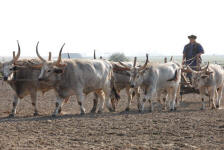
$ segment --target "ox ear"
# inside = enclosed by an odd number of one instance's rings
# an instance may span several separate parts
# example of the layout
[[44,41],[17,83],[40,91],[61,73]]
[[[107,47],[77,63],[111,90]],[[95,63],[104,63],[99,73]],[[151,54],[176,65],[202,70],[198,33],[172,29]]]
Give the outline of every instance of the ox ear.
[[63,69],[57,68],[55,68],[54,70],[54,74],[55,73],[59,74],[64,72]]
[[13,71],[17,71],[21,69],[22,69],[26,68],[24,66],[20,66],[16,65],[14,66],[9,70]]
[[209,75],[213,73],[213,71],[206,71],[206,75]]
[[204,79],[208,78],[210,76],[206,75],[202,75],[201,78]]

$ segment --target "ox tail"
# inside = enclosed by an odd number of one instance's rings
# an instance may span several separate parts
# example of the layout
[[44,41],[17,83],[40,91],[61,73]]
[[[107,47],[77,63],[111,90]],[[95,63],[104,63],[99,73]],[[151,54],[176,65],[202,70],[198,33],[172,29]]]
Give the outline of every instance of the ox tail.
[[112,94],[117,101],[121,100],[120,99],[120,96],[116,90],[114,86],[112,88]]
[[132,97],[134,97],[136,94],[134,90],[132,93]]
[[166,80],[169,81],[177,81],[179,79],[179,75],[181,72],[180,71],[182,70],[178,69],[175,71],[174,77],[171,77],[173,78]]
[[115,81],[113,72],[112,71],[111,78],[111,96],[113,97],[112,100],[113,98],[116,99],[118,102],[120,100],[120,96],[115,88]]

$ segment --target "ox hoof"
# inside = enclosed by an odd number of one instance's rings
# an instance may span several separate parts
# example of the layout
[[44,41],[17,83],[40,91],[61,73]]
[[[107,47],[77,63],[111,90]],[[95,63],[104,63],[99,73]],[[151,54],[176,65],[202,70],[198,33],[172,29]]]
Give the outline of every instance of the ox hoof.
[[52,117],[56,118],[54,117],[58,116],[56,114],[52,114]]
[[12,118],[14,117],[14,114],[8,114],[10,115],[7,117]]
[[89,112],[94,113],[96,112],[96,109],[93,109]]
[[217,110],[219,107],[219,105],[216,105]]
[[115,109],[109,108],[110,113],[111,112],[115,112]]
[[102,114],[102,110],[100,110],[96,113],[101,114]]
[[32,115],[37,116],[39,116],[39,114],[40,113],[36,112]]
[[81,115],[85,115],[85,112],[82,111],[80,114]]
[[90,113],[95,113],[96,111],[95,110],[91,110]]
[[170,109],[170,112],[173,112],[174,110],[175,109]]
[[142,109],[140,108],[137,110],[141,113],[145,110]]
[[128,107],[124,110],[126,111],[130,111],[130,108]]
[[63,109],[59,108],[58,113],[61,114],[62,110]]
[[211,109],[216,109],[216,107],[214,106],[212,106]]
[[142,109],[141,108],[141,105],[139,103],[138,105],[138,110]]

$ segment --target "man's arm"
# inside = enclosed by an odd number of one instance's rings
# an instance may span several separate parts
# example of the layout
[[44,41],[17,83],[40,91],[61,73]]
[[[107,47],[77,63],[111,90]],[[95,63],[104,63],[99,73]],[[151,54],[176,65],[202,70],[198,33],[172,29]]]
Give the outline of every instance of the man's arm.
[[182,64],[183,66],[185,64],[186,54],[187,53],[183,53]]
[[204,50],[202,46],[199,44],[198,45],[197,49],[198,47],[198,54],[197,52],[196,57],[200,57],[203,53],[204,55]]

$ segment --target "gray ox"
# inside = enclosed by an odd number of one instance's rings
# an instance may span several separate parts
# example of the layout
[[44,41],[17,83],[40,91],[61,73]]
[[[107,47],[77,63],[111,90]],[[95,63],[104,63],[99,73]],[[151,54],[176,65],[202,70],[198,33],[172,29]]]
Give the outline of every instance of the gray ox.
[[194,88],[199,89],[201,98],[202,100],[202,105],[201,109],[205,109],[205,105],[204,100],[207,90],[210,100],[208,101],[212,101],[212,109],[221,107],[220,106],[220,102],[221,102],[223,88],[224,80],[224,71],[221,65],[213,64],[209,65],[208,63],[207,67],[202,68],[200,71],[196,71],[191,69],[188,65],[187,67],[187,71],[192,73],[192,84]]
[[[32,104],[34,108],[34,116],[38,115],[37,104],[36,106],[37,98],[37,91],[41,91],[43,94],[53,88],[52,87],[46,84],[38,82],[38,77],[40,73],[40,69],[36,69],[32,67],[34,67],[41,64],[41,61],[38,59],[31,59],[27,60],[27,59],[18,60],[20,55],[20,47],[18,42],[18,52],[16,56],[14,56],[12,61],[7,62],[3,63],[2,69],[4,81],[8,83],[15,92],[14,96],[13,105],[12,111],[9,117],[13,117],[16,113],[16,107],[19,102],[21,98],[22,100],[25,96],[30,95],[31,97]],[[49,59],[51,59],[51,55],[49,53]]]
[[[139,86],[144,90],[145,94],[144,98],[139,107],[139,111],[143,111],[144,109],[144,104],[147,99],[151,104],[151,111],[153,111],[154,107],[152,101],[153,96],[157,94],[158,99],[161,105],[161,103],[159,99],[160,95],[165,91],[166,91],[168,95],[168,99],[170,100],[170,109],[171,111],[175,110],[175,104],[176,96],[178,89],[181,77],[181,69],[176,63],[170,62],[162,64],[157,64],[147,65],[148,61],[148,55],[146,55],[147,58],[144,66],[140,68],[136,68],[135,66],[136,62],[136,58],[135,57],[134,63],[134,67],[131,68],[127,66],[125,68],[130,70],[131,72],[131,86],[133,87],[137,87]],[[121,65],[125,66],[125,63]]]
[[[128,101],[127,106],[125,110],[125,111],[129,111],[130,109],[130,105],[132,100],[135,95],[137,96],[137,101],[139,105],[140,94],[139,92],[139,88],[137,87],[134,88],[134,92],[132,94],[131,90],[130,73],[128,70],[123,70],[119,68],[121,67],[116,67],[120,65],[119,64],[114,62],[115,63],[112,63],[114,67],[113,67],[115,84],[115,88],[119,94],[121,90],[125,89],[126,91],[126,93],[128,97]],[[126,64],[126,65],[131,67],[133,66],[128,64],[130,63],[125,63],[125,62],[122,64]]]
[[[114,81],[114,85],[117,92],[120,93],[121,90],[125,89],[126,93],[128,97],[128,101],[127,106],[125,110],[128,111],[130,110],[130,105],[132,100],[135,95],[137,95],[137,100],[139,104],[140,93],[138,88],[135,88],[133,93],[131,92],[130,79],[130,72],[124,69],[121,69],[120,64],[116,62],[111,62],[111,63],[113,67]],[[94,102],[93,109],[90,111],[93,112],[96,110],[96,106],[98,102],[98,96],[95,92],[94,97]],[[117,106],[118,101],[114,100],[116,99],[111,99],[112,106],[115,111],[116,104]],[[132,64],[129,62],[122,62],[125,64],[131,67],[132,67]],[[95,49],[94,52],[94,59],[96,59]]]
[[47,61],[39,55],[38,49],[36,49],[37,55],[43,64],[40,75],[39,76],[39,80],[44,82],[49,85],[53,85],[56,93],[56,107],[53,116],[57,115],[63,99],[66,99],[72,95],[76,95],[77,100],[80,107],[81,114],[85,114],[85,109],[83,105],[83,101],[85,100],[85,96],[91,92],[95,92],[99,95],[101,102],[98,109],[98,113],[101,113],[103,110],[105,98],[106,98],[107,106],[110,111],[113,110],[110,102],[110,98],[119,98],[114,88],[113,81],[113,70],[112,66],[108,61],[102,60],[88,60],[78,59],[68,60],[70,59],[61,60],[61,54],[63,47],[62,47],[59,54],[57,61]]

